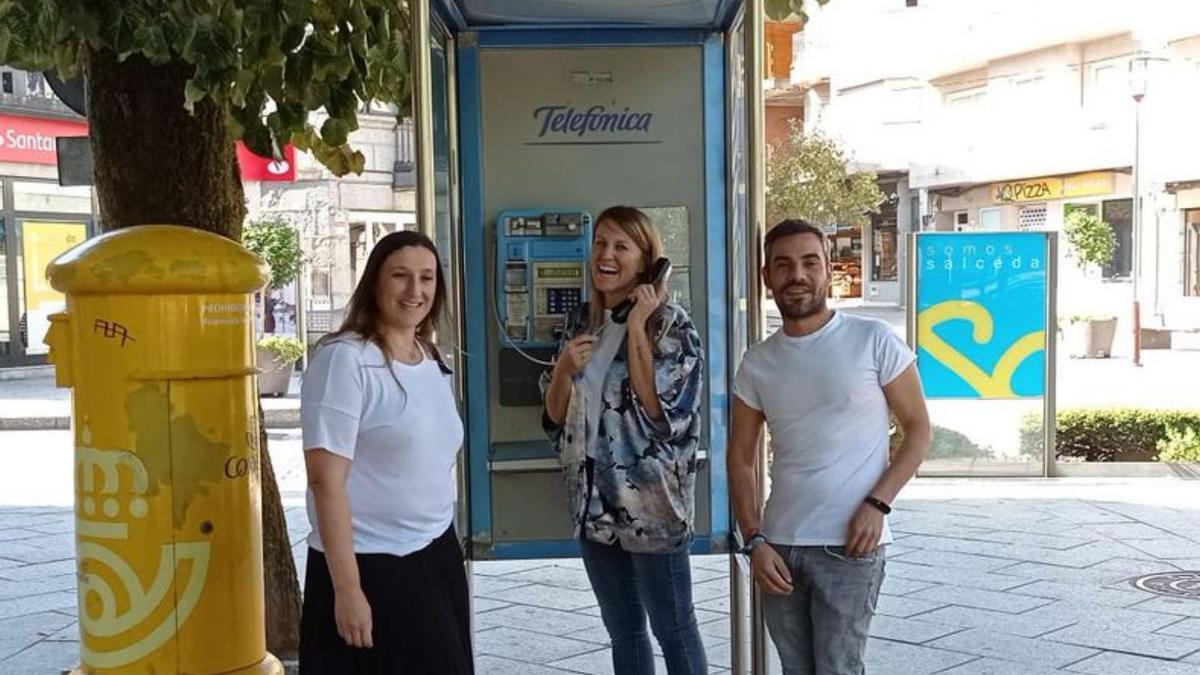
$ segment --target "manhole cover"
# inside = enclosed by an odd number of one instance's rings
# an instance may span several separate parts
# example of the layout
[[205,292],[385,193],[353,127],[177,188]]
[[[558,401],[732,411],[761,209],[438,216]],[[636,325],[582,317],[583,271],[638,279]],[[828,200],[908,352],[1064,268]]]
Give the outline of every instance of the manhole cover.
[[1200,600],[1200,571],[1178,571],[1148,575],[1131,580],[1132,585],[1141,590],[1160,595],[1166,596]]

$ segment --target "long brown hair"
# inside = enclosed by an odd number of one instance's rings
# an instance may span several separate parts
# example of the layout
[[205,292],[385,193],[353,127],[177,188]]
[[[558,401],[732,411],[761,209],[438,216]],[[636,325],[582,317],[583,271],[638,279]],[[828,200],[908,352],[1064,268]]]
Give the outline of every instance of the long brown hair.
[[[635,207],[618,205],[607,208],[596,217],[593,229],[593,243],[601,223],[607,222],[615,226],[630,238],[642,253],[642,266],[640,273],[650,268],[656,260],[664,255],[664,247],[658,232],[649,216]],[[598,328],[603,321],[604,306],[602,294],[598,291],[593,282],[589,308],[589,322],[592,329]],[[589,274],[591,274],[591,262],[589,257]]]
[[441,323],[446,303],[446,287],[439,254],[433,242],[424,234],[414,231],[400,231],[391,233],[379,240],[369,255],[362,276],[351,297],[344,320],[338,330],[323,337],[318,344],[323,344],[351,334],[375,343],[390,361],[394,358],[382,336],[380,329],[380,313],[377,296],[377,289],[385,261],[392,253],[410,246],[423,248],[431,252],[435,259],[436,288],[432,305],[429,312],[416,329],[416,337],[420,345],[429,350],[442,368],[446,369],[434,344],[437,328]]

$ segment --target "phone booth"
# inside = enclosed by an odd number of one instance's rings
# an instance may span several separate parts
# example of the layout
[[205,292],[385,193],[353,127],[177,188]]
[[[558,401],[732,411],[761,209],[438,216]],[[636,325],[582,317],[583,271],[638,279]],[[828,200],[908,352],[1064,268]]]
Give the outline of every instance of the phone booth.
[[[541,377],[556,352],[557,335],[566,313],[589,298],[588,256],[595,217],[609,205],[630,205],[646,211],[661,234],[672,269],[667,294],[689,312],[705,348],[705,386],[693,553],[729,553],[733,528],[725,469],[732,377],[739,358],[758,331],[757,254],[762,226],[762,0],[696,0],[663,4],[629,0],[418,0],[411,3],[414,27],[414,105],[417,125],[418,221],[443,251],[455,325],[443,330],[443,343],[458,346],[453,359],[467,432],[459,528],[469,560],[578,556],[560,464],[541,427]],[[732,555],[735,672],[748,672],[750,631],[740,629],[751,608],[746,571]]]

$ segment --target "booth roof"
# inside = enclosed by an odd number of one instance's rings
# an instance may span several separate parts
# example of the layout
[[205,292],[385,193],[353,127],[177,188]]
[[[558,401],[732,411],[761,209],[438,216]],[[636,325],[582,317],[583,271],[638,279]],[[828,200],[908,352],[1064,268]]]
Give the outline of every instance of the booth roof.
[[491,26],[531,26],[548,27],[558,24],[588,24],[627,25],[684,28],[724,28],[741,0],[440,0],[470,27],[475,28]]

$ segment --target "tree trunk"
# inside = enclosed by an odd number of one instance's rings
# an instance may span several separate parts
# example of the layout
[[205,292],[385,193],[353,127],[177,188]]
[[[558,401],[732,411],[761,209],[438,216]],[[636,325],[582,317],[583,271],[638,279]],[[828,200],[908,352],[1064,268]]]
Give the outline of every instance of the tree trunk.
[[[227,138],[225,112],[207,99],[196,104],[192,115],[184,109],[184,87],[192,68],[179,61],[157,66],[136,55],[118,63],[111,51],[88,53],[87,72],[88,117],[95,164],[95,180],[101,215],[101,227],[106,231],[143,224],[177,224],[210,231],[240,242],[246,209],[234,145]],[[268,650],[282,658],[296,651],[299,639],[300,593],[279,492],[267,449],[267,439],[259,406],[263,541],[266,600],[266,633]]]

